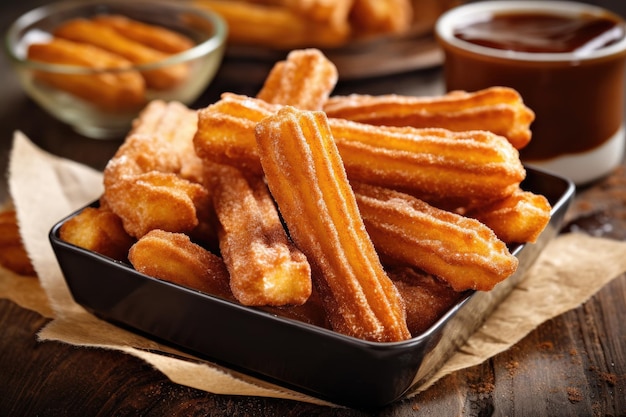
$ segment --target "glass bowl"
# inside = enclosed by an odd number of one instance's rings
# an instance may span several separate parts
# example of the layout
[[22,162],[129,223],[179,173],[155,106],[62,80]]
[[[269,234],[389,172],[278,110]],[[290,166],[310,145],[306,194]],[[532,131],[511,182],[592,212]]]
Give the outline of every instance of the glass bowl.
[[[183,2],[99,0],[95,1],[65,1],[49,4],[30,11],[18,18],[8,29],[5,39],[5,50],[26,93],[45,110],[61,121],[70,125],[79,133],[90,138],[105,138],[118,137],[127,132],[137,114],[150,100],[178,101],[188,106],[203,92],[214,77],[222,61],[227,33],[227,25],[218,15],[204,10],[199,10]],[[160,59],[141,63],[128,61],[114,68],[102,61],[71,64],[29,59],[28,54],[29,46],[34,43],[46,43],[56,37],[53,33],[62,24],[74,19],[89,19],[102,15],[120,15],[153,27],[157,26],[184,35],[192,41],[192,46],[180,52],[160,53]],[[167,83],[150,82],[150,75],[176,73]],[[117,94],[117,87],[132,91]],[[100,49],[109,47],[98,45]]]

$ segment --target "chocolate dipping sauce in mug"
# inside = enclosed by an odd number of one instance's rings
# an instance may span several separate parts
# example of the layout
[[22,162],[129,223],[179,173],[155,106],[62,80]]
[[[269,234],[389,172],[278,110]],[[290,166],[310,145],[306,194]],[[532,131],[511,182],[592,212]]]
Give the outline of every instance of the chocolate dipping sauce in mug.
[[545,169],[569,178],[579,185],[592,181],[606,175],[622,162],[624,151],[624,72],[626,56],[626,36],[624,22],[620,17],[596,6],[566,1],[486,1],[467,4],[448,11],[437,21],[436,34],[445,54],[445,80],[447,89],[473,91],[497,85],[511,87],[519,91],[526,105],[535,112],[536,117],[531,127],[533,134],[532,140],[519,154],[527,165]]

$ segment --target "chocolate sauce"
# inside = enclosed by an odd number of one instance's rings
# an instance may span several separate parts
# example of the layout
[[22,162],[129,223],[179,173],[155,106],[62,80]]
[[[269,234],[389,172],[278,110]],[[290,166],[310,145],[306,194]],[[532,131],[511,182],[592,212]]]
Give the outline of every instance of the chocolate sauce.
[[524,13],[519,13],[495,14],[488,20],[477,21],[456,29],[454,35],[458,38],[471,43],[496,49],[540,53],[558,53],[585,50],[592,51],[612,44],[624,37],[624,29],[616,20],[606,16],[600,16],[582,15],[574,17],[539,13],[540,12]]
[[[490,16],[490,20],[481,20],[459,25],[454,32],[456,37],[469,42],[505,52],[501,54],[485,54],[444,42],[446,56],[445,75],[447,89],[474,91],[496,85],[511,87],[519,91],[526,105],[535,112],[536,118],[532,125],[533,139],[520,153],[523,161],[541,161],[567,154],[580,154],[596,149],[618,132],[624,118],[624,59],[626,51],[620,50],[609,56],[597,57],[579,51],[592,51],[621,41],[625,37],[624,24],[611,14],[595,16],[584,14],[575,17],[535,12],[509,12]],[[545,60],[528,57],[538,52],[569,52],[568,59]],[[530,52],[523,57],[514,57],[506,52],[510,50]]]

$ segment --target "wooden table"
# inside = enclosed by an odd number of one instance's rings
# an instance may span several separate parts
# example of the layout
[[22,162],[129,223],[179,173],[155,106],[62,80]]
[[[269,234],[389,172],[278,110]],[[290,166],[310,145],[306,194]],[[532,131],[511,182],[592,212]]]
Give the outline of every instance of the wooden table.
[[[509,350],[478,366],[451,374],[420,396],[377,410],[356,410],[325,407],[283,400],[252,397],[215,395],[175,384],[140,360],[118,352],[83,348],[52,342],[37,342],[36,333],[48,320],[5,299],[0,299],[0,416],[88,416],[135,415],[163,416],[214,415],[244,416],[253,415],[280,416],[357,416],[374,415],[389,416],[442,415],[477,416],[496,415],[521,416],[626,416],[626,276],[619,276],[583,305],[543,324]],[[5,172],[12,131],[20,129],[45,150],[102,169],[122,140],[99,141],[82,138],[46,114],[23,95],[4,57],[0,61],[0,78],[3,84],[0,105],[0,168]],[[581,190],[568,217],[578,228],[593,234],[622,240],[626,240],[626,164],[608,178]],[[443,92],[440,68],[415,71],[390,77],[339,83],[336,92],[429,94]],[[241,84],[228,69],[232,62],[226,62],[216,81],[193,107],[201,107],[213,102],[223,90],[253,95],[260,85],[253,83]],[[0,27],[4,30],[8,22],[19,13],[43,1],[24,1],[0,6]],[[6,183],[0,183],[0,202],[7,197]],[[617,2],[601,2],[607,7]]]

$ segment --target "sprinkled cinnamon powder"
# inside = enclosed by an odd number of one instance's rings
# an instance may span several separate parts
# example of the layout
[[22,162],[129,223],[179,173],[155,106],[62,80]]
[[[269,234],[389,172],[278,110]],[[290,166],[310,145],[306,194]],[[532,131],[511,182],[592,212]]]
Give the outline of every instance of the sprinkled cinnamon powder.
[[575,403],[579,402],[583,400],[583,396],[581,392],[578,388],[572,387],[568,387],[567,389],[568,399],[571,403]]
[[554,347],[552,342],[548,341],[543,341],[545,342],[542,342],[538,345],[539,349],[544,350],[552,350],[553,348]]
[[508,371],[508,372],[511,377],[515,376],[516,372],[520,365],[518,361],[512,360],[508,362],[507,362],[505,366]]
[[617,382],[617,375],[616,375],[612,373],[604,372],[600,372],[602,373],[599,373],[600,378],[604,381],[610,386],[614,386]]

